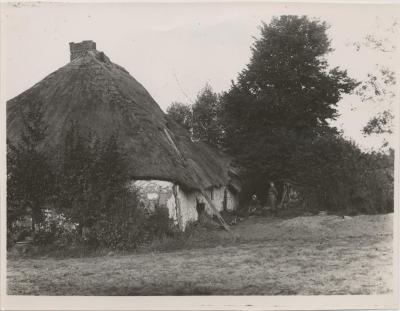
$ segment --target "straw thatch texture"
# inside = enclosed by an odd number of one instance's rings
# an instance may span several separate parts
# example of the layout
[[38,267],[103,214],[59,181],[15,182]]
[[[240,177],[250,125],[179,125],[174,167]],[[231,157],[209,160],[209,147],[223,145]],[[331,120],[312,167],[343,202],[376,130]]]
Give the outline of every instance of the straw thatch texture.
[[63,67],[54,72],[28,90],[7,102],[7,138],[13,141],[18,139],[22,130],[21,113],[33,102],[39,103],[43,108],[45,119],[49,126],[48,135],[43,147],[61,150],[64,135],[74,121],[84,133],[93,132],[96,138],[106,139],[113,133],[117,131],[121,142],[129,157],[129,170],[133,179],[158,179],[176,182],[187,188],[197,189],[228,184],[229,161],[210,147],[202,143],[193,143],[187,131],[164,114],[160,108],[143,86],[139,83],[123,68],[113,63],[102,52],[88,51],[84,56],[78,57]]

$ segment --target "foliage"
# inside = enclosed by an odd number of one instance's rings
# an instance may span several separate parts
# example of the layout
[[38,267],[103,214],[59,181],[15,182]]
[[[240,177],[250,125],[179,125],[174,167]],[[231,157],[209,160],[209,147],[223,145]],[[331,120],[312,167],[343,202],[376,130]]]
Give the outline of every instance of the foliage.
[[[394,76],[390,70],[381,68],[380,73],[382,80],[371,74],[368,81],[360,84],[348,77],[346,71],[329,67],[325,57],[332,50],[326,32],[328,28],[327,23],[296,16],[283,16],[273,19],[269,25],[263,24],[261,28],[261,37],[253,44],[251,61],[226,93],[220,97],[208,86],[200,93],[193,108],[193,137],[221,147],[234,157],[241,170],[243,190],[241,194],[242,204],[254,193],[265,202],[269,181],[275,181],[280,186],[288,180],[296,184],[302,194],[303,203],[308,210],[327,209],[332,212],[345,213],[363,212],[367,213],[386,212],[393,209],[393,179],[388,173],[394,166],[388,162],[386,171],[379,168],[386,155],[364,154],[353,142],[343,139],[337,129],[330,126],[329,122],[338,116],[337,104],[343,95],[355,90],[366,100],[379,100],[379,96],[391,96],[386,87],[395,83]],[[383,112],[365,126],[365,133],[389,132],[392,115],[388,112]]]
[[115,249],[133,249],[161,234],[167,234],[170,229],[170,223],[168,211],[163,213],[163,209],[157,209],[154,215],[147,215],[143,209],[139,208],[135,191],[128,188],[130,177],[128,173],[126,156],[121,148],[117,134],[111,135],[107,141],[93,141],[90,134],[85,138],[77,127],[73,126],[66,136],[65,141],[64,155],[62,159],[62,165],[58,175],[59,187],[59,202],[60,210],[70,221],[77,223],[84,243],[93,247],[103,247]]
[[33,240],[36,245],[42,246],[54,244],[64,247],[67,245],[79,243],[81,238],[77,229],[77,224],[73,223],[67,218],[62,214],[58,213],[53,210],[45,210],[44,214],[44,218],[42,222],[38,225],[38,231],[35,235]]
[[194,140],[206,142],[215,147],[221,147],[223,132],[221,119],[221,105],[220,96],[213,91],[212,87],[208,83],[199,93],[193,105],[190,105],[174,102],[167,108],[167,114],[180,124],[190,132],[193,139]]
[[125,191],[126,184],[129,179],[127,172],[125,156],[118,145],[118,139],[116,134],[111,135],[107,141],[103,142],[98,141],[92,142],[91,135],[84,137],[80,132],[78,126],[72,126],[66,135],[65,140],[64,152],[61,161],[61,165],[58,175],[58,190],[59,194],[57,204],[62,212],[72,221],[78,223],[81,228],[85,227],[89,227],[102,217],[113,213],[114,202],[118,200],[120,195]]
[[132,249],[143,243],[146,239],[145,223],[146,215],[144,210],[137,208],[136,199],[133,194],[126,190],[125,194],[120,198],[119,202],[115,201],[109,206],[111,212],[98,218],[88,230],[84,237],[86,244],[96,247],[105,247],[115,249]]
[[242,168],[243,186],[242,197],[247,198],[254,193],[262,200],[266,199],[268,181],[273,180],[281,187],[283,181],[289,181],[298,185],[308,209],[327,209],[332,212],[347,213],[361,212],[371,213],[392,210],[390,191],[393,187],[393,181],[376,168],[380,161],[374,156],[363,153],[355,144],[342,138],[335,128],[329,126],[328,121],[337,118],[337,103],[343,94],[351,92],[358,84],[338,68],[329,69],[328,64],[324,57],[331,50],[329,40],[326,34],[327,27],[326,23],[295,16],[283,16],[274,19],[269,25],[263,24],[261,31],[261,38],[256,41],[252,49],[253,54],[249,64],[242,72],[229,91],[223,95],[222,108],[225,146]]
[[155,237],[160,238],[164,236],[170,236],[174,234],[176,228],[174,227],[173,220],[169,218],[169,212],[168,208],[164,207],[156,207],[155,212],[148,216],[147,221],[146,227],[152,239]]
[[261,31],[261,38],[256,41],[252,49],[253,55],[247,67],[239,76],[238,80],[224,96],[224,119],[226,135],[225,140],[228,148],[238,153],[235,146],[254,138],[254,133],[264,136],[269,134],[274,129],[294,131],[299,136],[318,135],[328,130],[328,120],[337,118],[336,106],[343,93],[349,93],[356,85],[355,81],[348,77],[346,71],[342,71],[337,68],[329,69],[324,55],[331,51],[326,33],[327,25],[318,21],[310,21],[306,17],[288,16],[273,19],[270,25],[263,24]]
[[112,207],[113,212],[106,217],[100,217],[89,229],[83,236],[83,242],[93,248],[103,248],[121,250],[133,250],[142,245],[150,243],[154,240],[167,236],[172,236],[174,232],[173,225],[169,216],[168,209],[160,207],[156,208],[154,214],[147,214],[144,209],[137,207],[136,203],[136,199],[130,191],[126,191],[124,198],[120,202],[116,202],[114,207]]
[[22,217],[18,219],[13,221],[8,221],[7,224],[7,249],[8,249],[13,246],[16,242],[24,240],[27,237],[31,236],[32,232],[32,229],[30,220],[28,221]]
[[[292,183],[302,199],[301,204],[305,210],[312,213],[322,210],[327,210],[332,213],[347,214],[355,214],[362,213],[369,214],[393,212],[394,160],[393,153],[389,154],[381,153],[364,153],[352,142],[344,139],[339,135],[324,135],[313,139],[307,138],[303,141],[299,141],[284,158],[285,163],[281,166],[273,167],[273,157],[270,162],[264,163],[262,172],[257,171],[259,167],[257,164],[248,165],[244,175],[245,175],[243,197],[247,197],[253,193],[257,193],[260,198],[265,200],[267,192],[262,173],[266,175],[273,180],[279,180],[278,185],[285,181]],[[279,152],[279,148],[285,148],[280,144],[271,144],[274,152]]]
[[11,226],[17,220],[30,213],[32,218],[32,230],[36,232],[36,225],[42,221],[43,217],[43,210],[46,204],[48,204],[53,193],[54,178],[53,169],[50,163],[49,155],[43,150],[42,146],[43,142],[46,137],[47,126],[43,119],[43,112],[39,103],[31,103],[25,112],[21,112],[24,127],[21,134],[21,138],[14,146],[11,142],[7,141],[7,185],[8,189],[7,202],[7,217],[8,225]]
[[381,67],[372,73],[368,73],[367,78],[356,90],[356,94],[360,96],[363,102],[384,107],[382,111],[379,112],[369,120],[362,130],[364,135],[381,134],[393,134],[394,107],[394,103],[396,95],[396,80],[394,71],[385,67]]
[[192,130],[193,126],[192,111],[192,107],[189,105],[177,102],[173,102],[167,109],[167,114],[173,118],[174,120],[180,124],[186,129],[190,131]]
[[315,148],[309,149],[310,153],[302,159],[311,173],[298,172],[294,179],[303,181],[299,186],[300,193],[307,201],[306,203],[311,209],[316,206],[321,210],[325,209],[333,213],[348,214],[364,213],[368,214],[393,212],[393,182],[394,160],[393,156],[379,153],[368,154],[363,152],[352,142],[346,140],[339,136],[331,137],[325,136],[314,142]]
[[[120,249],[130,249],[166,234],[172,234],[172,226],[167,209],[158,208],[154,215],[147,215],[144,210],[138,207],[136,193],[128,188],[129,179],[126,157],[119,142],[118,133],[114,133],[105,141],[95,140],[90,132],[86,137],[76,124],[72,124],[65,137],[54,162],[58,165],[56,171],[47,163],[48,159],[38,146],[45,137],[41,114],[30,112],[27,118],[27,132],[22,137],[23,142],[16,147],[8,143],[8,183],[9,187],[8,206],[8,235],[10,243],[17,241],[24,234],[29,235],[30,231],[26,233],[26,227],[20,226],[18,220],[28,216],[27,206],[36,208],[34,216],[36,221],[34,243],[39,246],[56,245],[62,246],[76,244],[83,244],[93,247],[102,247]],[[55,177],[50,180],[47,176]],[[34,189],[38,193],[31,193]],[[40,210],[40,218],[37,216]]]
[[394,116],[392,112],[388,110],[386,110],[372,117],[364,127],[362,132],[366,135],[377,134],[382,134],[386,133],[391,134],[393,133],[393,124]]
[[73,222],[78,223],[80,227],[84,226],[91,222],[94,217],[99,213],[95,202],[96,196],[92,191],[94,178],[94,168],[96,156],[91,148],[87,138],[82,136],[78,127],[76,124],[71,124],[70,130],[66,134],[63,148],[61,149],[63,153],[59,161],[60,163],[57,174],[57,189],[58,195],[55,203],[59,211],[65,215],[69,219]]
[[388,144],[393,132],[394,110],[396,95],[396,81],[395,72],[391,68],[395,67],[397,59],[395,38],[399,35],[400,25],[398,21],[390,18],[384,21],[377,19],[377,24],[374,30],[359,41],[353,43],[357,51],[364,49],[380,54],[380,61],[375,65],[375,69],[367,74],[366,78],[359,86],[356,90],[356,94],[359,95],[364,104],[369,106],[377,112],[371,118],[365,126],[362,131],[365,136],[370,135],[379,135],[384,138],[384,146]]
[[196,100],[192,107],[193,111],[193,135],[194,139],[206,142],[216,147],[220,146],[222,137],[222,129],[220,119],[221,108],[220,103],[219,96],[214,92],[209,84],[205,84],[207,85],[202,89],[198,95]]

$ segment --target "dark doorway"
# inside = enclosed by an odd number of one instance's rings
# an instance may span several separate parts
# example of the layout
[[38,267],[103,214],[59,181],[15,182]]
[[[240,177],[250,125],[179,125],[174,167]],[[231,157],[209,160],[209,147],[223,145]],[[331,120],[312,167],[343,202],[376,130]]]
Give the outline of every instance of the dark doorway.
[[196,209],[199,215],[203,213],[204,213],[205,209],[205,203],[201,202],[197,199],[196,200]]

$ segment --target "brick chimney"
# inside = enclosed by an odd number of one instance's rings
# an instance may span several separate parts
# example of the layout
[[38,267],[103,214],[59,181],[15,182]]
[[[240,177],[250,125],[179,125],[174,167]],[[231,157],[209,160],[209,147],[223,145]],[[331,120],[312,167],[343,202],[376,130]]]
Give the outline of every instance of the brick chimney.
[[70,47],[70,61],[71,61],[79,57],[83,56],[89,51],[96,51],[96,44],[94,41],[90,40],[86,40],[78,43],[71,42],[69,43]]

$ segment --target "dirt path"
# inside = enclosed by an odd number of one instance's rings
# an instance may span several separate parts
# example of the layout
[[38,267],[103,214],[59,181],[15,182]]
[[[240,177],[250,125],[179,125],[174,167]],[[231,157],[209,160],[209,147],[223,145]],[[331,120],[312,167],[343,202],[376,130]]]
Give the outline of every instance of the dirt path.
[[252,219],[233,228],[242,237],[235,245],[161,253],[137,254],[106,257],[66,259],[21,259],[8,261],[8,294],[40,295],[192,295],[201,294],[228,295],[254,295],[383,294],[392,292],[392,272],[393,262],[391,224],[393,219],[391,215],[384,216],[361,216],[343,220],[327,217],[300,217],[288,220]]

